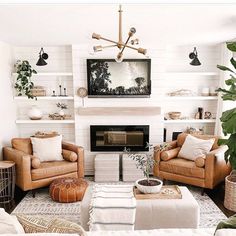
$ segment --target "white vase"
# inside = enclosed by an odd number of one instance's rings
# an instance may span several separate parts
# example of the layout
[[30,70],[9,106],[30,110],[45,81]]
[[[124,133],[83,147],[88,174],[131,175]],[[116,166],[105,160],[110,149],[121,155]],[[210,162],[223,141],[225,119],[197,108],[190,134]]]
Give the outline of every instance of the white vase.
[[43,115],[42,111],[35,105],[34,104],[30,110],[29,109],[28,115],[31,120],[38,120],[42,119]]
[[65,114],[64,110],[62,108],[59,112],[60,117],[61,116],[64,116]]
[[135,186],[137,187],[139,191],[145,194],[157,193],[160,192],[160,191],[162,187],[163,183],[162,181],[158,179],[151,178],[148,180],[152,180],[157,182],[160,184],[153,186],[147,186],[139,184],[139,181],[145,180],[147,179],[140,179],[135,182]]

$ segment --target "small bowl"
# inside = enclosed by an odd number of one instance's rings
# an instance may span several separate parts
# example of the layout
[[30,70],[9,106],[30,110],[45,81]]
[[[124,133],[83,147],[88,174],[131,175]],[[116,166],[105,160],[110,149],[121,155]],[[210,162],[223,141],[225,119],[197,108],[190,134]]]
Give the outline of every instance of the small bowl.
[[168,114],[170,118],[174,120],[179,119],[180,119],[181,113],[182,112],[169,112]]

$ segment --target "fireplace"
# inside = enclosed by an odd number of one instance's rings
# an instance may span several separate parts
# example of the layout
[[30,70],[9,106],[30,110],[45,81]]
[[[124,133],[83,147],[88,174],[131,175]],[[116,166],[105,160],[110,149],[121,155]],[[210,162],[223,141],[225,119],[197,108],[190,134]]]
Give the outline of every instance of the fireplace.
[[131,151],[149,151],[145,144],[149,143],[149,125],[105,125],[107,126],[101,125],[91,125],[90,128],[90,137],[91,151],[97,151],[95,152],[104,151],[124,151],[125,147]]

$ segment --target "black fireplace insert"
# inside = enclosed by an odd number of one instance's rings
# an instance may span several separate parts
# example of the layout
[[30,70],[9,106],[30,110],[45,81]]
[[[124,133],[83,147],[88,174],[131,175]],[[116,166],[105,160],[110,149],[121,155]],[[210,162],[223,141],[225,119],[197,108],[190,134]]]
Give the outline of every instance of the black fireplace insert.
[[149,143],[149,125],[94,125],[90,125],[90,137],[91,151],[97,151],[95,152],[104,151],[124,151],[125,148],[131,151],[148,151],[147,143]]

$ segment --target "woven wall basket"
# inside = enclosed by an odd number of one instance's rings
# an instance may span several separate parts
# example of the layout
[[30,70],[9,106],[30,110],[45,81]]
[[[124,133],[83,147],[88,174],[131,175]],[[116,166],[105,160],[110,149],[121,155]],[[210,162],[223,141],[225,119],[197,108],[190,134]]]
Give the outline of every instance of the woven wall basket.
[[228,209],[232,211],[236,212],[236,171],[232,171],[230,175],[225,178],[225,191],[224,206]]

